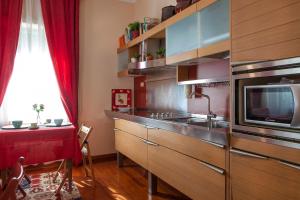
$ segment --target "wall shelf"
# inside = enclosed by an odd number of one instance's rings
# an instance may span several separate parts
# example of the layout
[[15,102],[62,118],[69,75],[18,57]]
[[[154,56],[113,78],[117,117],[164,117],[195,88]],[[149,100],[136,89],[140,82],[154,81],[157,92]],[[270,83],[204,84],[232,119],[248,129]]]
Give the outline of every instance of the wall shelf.
[[132,71],[131,73],[129,69],[124,69],[126,70],[119,71],[117,74],[117,75],[119,78],[130,77],[135,77],[140,76],[142,75],[133,74]]
[[163,22],[154,27],[148,31],[142,34],[138,37],[132,40],[127,43],[127,48],[130,48],[144,41],[145,40],[152,38],[165,38],[165,32],[166,28],[174,24],[191,15],[197,12],[198,11],[203,9],[216,2],[218,0],[202,0],[190,6],[179,13],[175,15]]
[[[126,47],[117,49],[119,62],[118,66],[119,68],[118,77],[140,76],[140,74],[151,73],[156,70],[172,68],[175,65],[197,65],[201,63],[206,63],[222,59],[228,55],[230,50],[230,41],[228,38],[229,33],[226,27],[227,12],[223,8],[228,5],[228,0],[202,0],[185,9],[179,13],[159,24],[143,34],[127,43]],[[166,39],[166,58],[162,60],[156,60],[140,62],[134,64],[130,63],[130,58],[134,56],[137,52],[141,52],[141,48],[149,48],[148,42],[153,41],[159,41],[160,45],[162,40],[152,40],[154,39]],[[153,49],[157,49],[158,47],[154,45]],[[149,52],[153,55],[156,52]],[[225,22],[222,21],[224,17]],[[201,38],[198,37],[202,34]]]
[[228,78],[229,77],[222,77],[224,78],[219,78],[205,79],[191,80],[178,82],[178,85],[207,85],[215,83],[228,83],[230,82]]

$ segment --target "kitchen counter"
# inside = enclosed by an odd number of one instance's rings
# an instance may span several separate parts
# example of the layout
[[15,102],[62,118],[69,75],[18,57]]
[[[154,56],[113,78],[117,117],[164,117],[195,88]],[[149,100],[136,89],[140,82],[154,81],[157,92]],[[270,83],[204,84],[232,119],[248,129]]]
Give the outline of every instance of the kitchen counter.
[[205,127],[176,122],[159,119],[151,118],[148,111],[132,111],[124,113],[110,110],[105,110],[105,112],[108,117],[122,119],[141,124],[150,127],[162,129],[192,137],[210,142],[221,145],[228,146],[229,142],[229,128],[215,128],[209,129]]

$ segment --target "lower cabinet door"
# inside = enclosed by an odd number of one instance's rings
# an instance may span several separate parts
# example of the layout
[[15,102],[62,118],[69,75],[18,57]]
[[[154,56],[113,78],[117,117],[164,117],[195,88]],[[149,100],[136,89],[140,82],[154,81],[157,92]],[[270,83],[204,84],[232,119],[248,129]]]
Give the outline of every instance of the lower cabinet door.
[[259,155],[235,149],[232,149],[230,156],[230,169],[232,200],[300,200],[300,166],[286,162],[272,159]]
[[148,145],[148,167],[151,172],[177,189],[191,198],[197,200],[225,200],[225,179],[224,170],[214,167],[213,166],[190,157],[184,155],[175,151],[162,146],[158,146]]
[[125,132],[116,129],[115,134],[115,146],[116,150],[120,152],[132,160],[146,169],[147,169],[147,144],[145,144],[143,139]]

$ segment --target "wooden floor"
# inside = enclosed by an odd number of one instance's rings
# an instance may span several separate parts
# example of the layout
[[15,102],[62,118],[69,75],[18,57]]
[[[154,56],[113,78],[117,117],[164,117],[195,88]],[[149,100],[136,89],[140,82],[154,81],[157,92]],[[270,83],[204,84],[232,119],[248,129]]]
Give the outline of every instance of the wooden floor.
[[[189,199],[165,183],[159,180],[158,185],[158,194],[152,196],[147,194],[147,176],[145,170],[137,166],[133,163],[127,160],[123,168],[118,168],[116,162],[117,161],[107,161],[95,163],[94,166],[97,183],[95,188],[93,188],[89,179],[84,177],[83,168],[81,167],[74,167],[73,173],[74,181],[81,193],[83,200],[152,200],[184,200]],[[55,169],[55,167],[45,167],[34,169],[30,169],[28,172],[29,174],[40,173]]]

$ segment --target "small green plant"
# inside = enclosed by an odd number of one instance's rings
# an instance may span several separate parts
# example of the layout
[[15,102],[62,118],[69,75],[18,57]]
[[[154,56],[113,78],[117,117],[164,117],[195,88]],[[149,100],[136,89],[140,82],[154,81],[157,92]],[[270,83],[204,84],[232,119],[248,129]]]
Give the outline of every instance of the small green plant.
[[140,54],[136,53],[133,55],[134,58],[139,59],[140,58]]
[[165,48],[162,47],[158,49],[156,53],[158,55],[156,56],[163,57],[165,56],[165,52],[166,52]]
[[40,121],[40,112],[43,112],[45,108],[44,104],[34,104],[33,106],[33,110],[36,111],[37,115],[37,122],[39,125]]
[[146,60],[153,60],[153,55],[151,53],[147,53]]
[[128,26],[128,29],[131,31],[138,31],[140,26],[140,23],[138,22],[132,22],[134,23],[130,23]]

